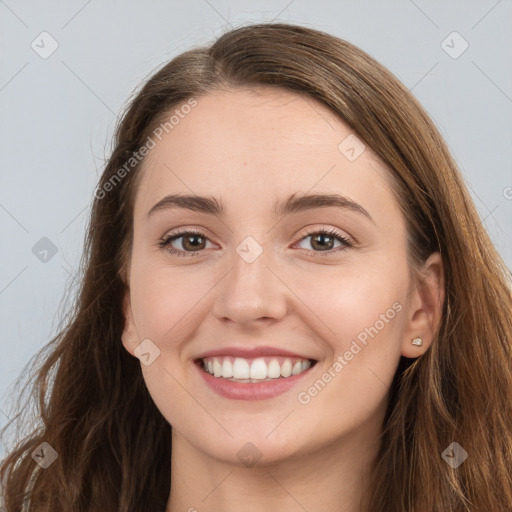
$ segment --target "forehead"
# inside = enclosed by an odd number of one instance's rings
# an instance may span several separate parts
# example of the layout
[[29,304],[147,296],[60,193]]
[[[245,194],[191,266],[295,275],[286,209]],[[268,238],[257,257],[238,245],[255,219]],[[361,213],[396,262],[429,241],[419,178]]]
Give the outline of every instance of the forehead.
[[215,91],[197,99],[197,105],[180,116],[179,121],[161,137],[144,161],[137,194],[136,209],[148,210],[160,199],[167,194],[176,192],[219,197],[224,204],[240,207],[256,203],[270,207],[278,200],[297,192],[338,193],[357,197],[366,196],[366,201],[377,205],[391,199],[392,178],[390,172],[372,149],[355,135],[352,129],[327,107],[311,97],[275,88],[258,88],[241,88]]

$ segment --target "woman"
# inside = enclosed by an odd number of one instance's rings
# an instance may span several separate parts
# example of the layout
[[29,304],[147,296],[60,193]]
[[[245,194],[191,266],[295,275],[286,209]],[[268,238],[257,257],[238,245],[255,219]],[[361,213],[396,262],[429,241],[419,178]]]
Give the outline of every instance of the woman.
[[43,424],[11,451],[1,468],[6,511],[157,511],[308,510],[403,512],[512,510],[512,375],[510,274],[485,231],[455,163],[434,124],[409,91],[379,63],[349,43],[308,28],[284,24],[259,24],[231,30],[209,47],[190,50],[172,60],[149,79],[127,108],[116,133],[114,149],[96,191],[87,238],[81,291],[70,323],[52,342],[34,381]]

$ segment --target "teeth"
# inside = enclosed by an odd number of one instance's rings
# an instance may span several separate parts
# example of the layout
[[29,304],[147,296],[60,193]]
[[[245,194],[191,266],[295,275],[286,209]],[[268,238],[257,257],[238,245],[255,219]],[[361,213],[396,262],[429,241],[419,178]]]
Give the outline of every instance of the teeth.
[[248,361],[244,359],[240,358],[235,358],[233,366],[233,377],[236,379],[246,379],[250,378],[250,369]]
[[292,375],[296,375],[302,372],[302,368],[301,361],[297,361],[294,365],[292,369]]
[[262,357],[250,360],[237,357],[235,358],[229,356],[223,357],[206,358],[202,362],[204,370],[215,377],[220,377],[236,381],[255,382],[260,382],[280,378],[285,378],[302,373],[311,366],[311,361],[304,359],[286,358],[280,357],[266,358]]
[[268,369],[266,364],[263,358],[258,358],[253,361],[250,368],[250,379],[266,379],[268,375]]
[[276,359],[272,359],[269,364],[268,367],[268,377],[273,378],[279,378],[280,376],[280,367],[279,363]]
[[215,358],[213,362],[213,366],[214,374],[215,377],[220,377],[222,374],[222,368],[217,358]]
[[281,372],[280,372],[282,377],[289,377],[292,373],[292,364],[290,360],[288,359],[286,359],[284,363],[281,366]]
[[227,358],[225,358],[222,365],[222,376],[226,378],[230,378],[234,376],[233,369],[233,365],[231,361]]

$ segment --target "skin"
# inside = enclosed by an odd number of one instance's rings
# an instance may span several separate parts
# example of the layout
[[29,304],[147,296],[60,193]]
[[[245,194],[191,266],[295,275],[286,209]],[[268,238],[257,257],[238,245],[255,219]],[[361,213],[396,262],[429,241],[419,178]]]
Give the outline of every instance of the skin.
[[[438,252],[431,255],[419,276],[408,267],[405,222],[393,192],[390,172],[368,145],[356,161],[349,161],[337,147],[353,130],[318,101],[280,90],[236,88],[208,93],[176,127],[147,155],[134,206],[134,240],[128,271],[130,288],[124,302],[126,322],[122,343],[132,355],[143,339],[149,339],[161,352],[149,366],[140,364],[146,384],[155,404],[173,427],[172,483],[167,512],[190,511],[364,511],[369,472],[377,452],[390,386],[401,355],[412,358],[421,356],[431,343],[444,301],[443,263]],[[212,348],[267,345],[288,349],[319,361],[309,374],[294,388],[269,400],[249,401],[224,399],[205,385],[192,360]],[[374,223],[360,213],[335,207],[319,208],[275,218],[271,210],[275,200],[283,200],[294,194],[339,193],[362,205],[370,214]],[[403,307],[363,347],[308,404],[298,402],[298,394],[308,390],[350,347],[352,341],[397,302]],[[213,196],[227,207],[223,217],[181,209],[161,210],[148,218],[148,211],[166,195],[178,193]],[[196,228],[207,237],[198,256],[177,256],[158,246],[159,239],[182,228]],[[353,246],[325,256],[313,236],[321,228],[334,229],[353,242]],[[248,264],[235,250],[248,235],[254,238],[264,251],[254,262]],[[246,466],[236,454],[250,441],[262,456],[254,466]],[[183,237],[172,242],[175,250],[195,252]],[[412,346],[410,340],[421,336],[423,347]],[[343,247],[343,242],[333,241],[326,249]]]

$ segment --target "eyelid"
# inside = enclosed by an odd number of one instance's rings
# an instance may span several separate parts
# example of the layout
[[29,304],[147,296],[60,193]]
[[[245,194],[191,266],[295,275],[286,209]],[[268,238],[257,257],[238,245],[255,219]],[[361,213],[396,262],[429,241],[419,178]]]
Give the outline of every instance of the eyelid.
[[188,251],[178,250],[173,248],[169,249],[171,242],[177,239],[184,237],[188,235],[197,235],[203,238],[209,242],[214,243],[209,236],[205,233],[206,229],[202,228],[198,229],[199,228],[183,226],[174,230],[169,231],[161,237],[157,243],[158,247],[167,251],[171,253],[184,253],[181,255],[192,255],[196,254],[198,255],[205,250],[197,251]]
[[[340,237],[345,239],[351,243],[356,244],[357,240],[346,232],[336,227],[319,224],[306,227],[301,230],[297,236],[298,237],[294,244],[303,239],[304,237],[312,235],[322,231],[331,231]],[[204,237],[211,241],[211,237],[205,232],[210,231],[203,227],[198,228],[196,227],[190,227],[185,225],[166,232],[159,240],[166,240],[174,236],[189,234],[190,232]]]
[[315,225],[309,226],[302,229],[297,236],[298,237],[296,243],[300,241],[305,237],[310,236],[316,234],[320,232],[327,232],[333,235],[344,239],[351,244],[354,245],[358,242],[354,237],[350,235],[345,231],[333,226],[317,224]]
[[[297,250],[309,257],[326,256],[336,255],[354,247],[358,243],[349,235],[344,234],[339,228],[332,227],[328,228],[324,226],[320,227],[308,227],[303,229],[298,236],[297,240],[293,243],[292,247],[296,247],[301,242],[309,237],[320,234],[329,236],[340,242],[342,246],[322,251],[317,251],[298,247]],[[203,231],[207,230],[183,226],[165,234],[159,241],[157,245],[160,249],[165,250],[171,255],[179,257],[190,257],[199,256],[205,252],[204,249],[196,251],[187,251],[180,249],[176,249],[170,244],[175,240],[188,235],[196,235],[206,240],[207,242],[214,243]]]
[[171,238],[184,236],[188,234],[195,234],[203,237],[213,243],[212,238],[209,234],[209,230],[205,228],[201,227],[196,227],[182,226],[177,228],[176,228],[166,232],[160,239],[160,241],[164,240],[168,240]]

